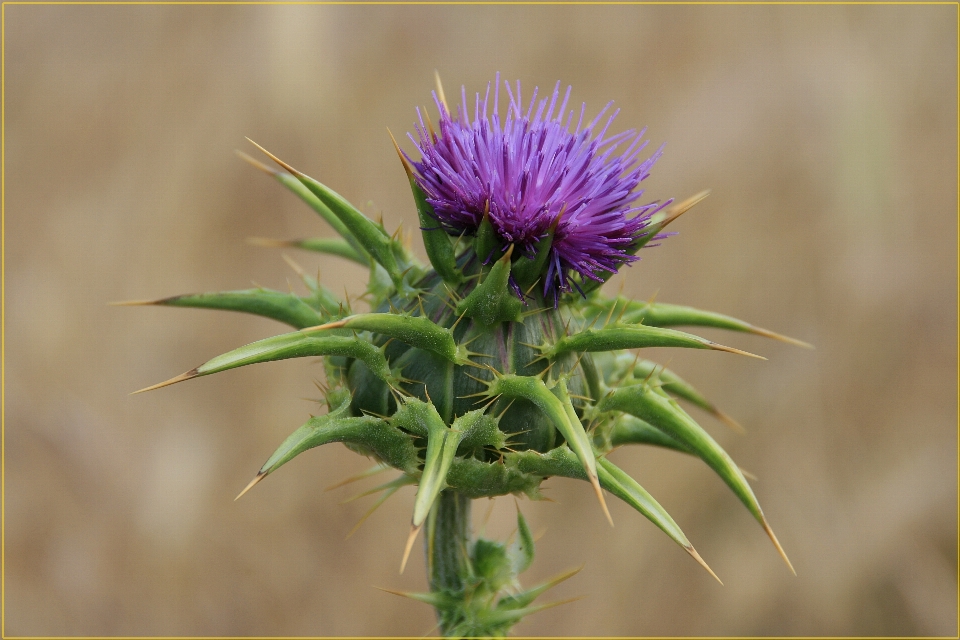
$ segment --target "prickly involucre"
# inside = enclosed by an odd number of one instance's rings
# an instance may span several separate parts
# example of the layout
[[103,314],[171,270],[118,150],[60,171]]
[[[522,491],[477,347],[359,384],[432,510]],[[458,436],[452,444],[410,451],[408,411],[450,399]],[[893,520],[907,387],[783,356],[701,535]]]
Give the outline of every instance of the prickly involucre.
[[470,499],[510,494],[538,499],[542,481],[556,475],[590,482],[608,519],[603,489],[632,506],[707,567],[673,519],[637,482],[607,459],[608,451],[625,444],[656,445],[699,457],[716,472],[760,523],[786,560],[746,478],[727,453],[676,401],[682,399],[737,427],[734,422],[674,373],[632,352],[647,347],[682,347],[752,355],[679,330],[675,326],[709,326],[791,340],[727,316],[675,305],[605,297],[597,288],[649,242],[665,236],[664,227],[707,195],[702,193],[682,203],[637,204],[643,192],[637,188],[663,150],[644,158],[642,132],[609,133],[614,117],[608,106],[588,122],[585,109],[568,109],[570,90],[523,104],[519,86],[504,85],[508,96],[505,118],[500,117],[499,77],[492,90],[450,111],[439,86],[434,98],[440,114],[437,130],[422,111],[413,140],[419,160],[397,150],[411,186],[430,265],[421,264],[402,241],[365,216],[333,190],[270,155],[281,171],[246,158],[291,190],[332,226],[341,237],[265,242],[333,254],[370,268],[369,313],[356,313],[319,281],[301,273],[308,295],[260,289],[171,297],[152,304],[233,310],[271,317],[295,329],[236,349],[156,387],[249,364],[306,356],[324,356],[328,412],[299,427],[266,462],[247,489],[302,452],[335,441],[378,461],[374,471],[398,470],[397,478],[379,486],[383,501],[404,484],[418,484],[404,563],[417,533],[426,525],[431,594],[407,594],[436,606],[445,634],[502,635],[518,618],[537,609],[530,602],[548,585],[521,592],[515,577],[530,564],[533,544],[519,515],[520,549],[472,539],[463,521]]

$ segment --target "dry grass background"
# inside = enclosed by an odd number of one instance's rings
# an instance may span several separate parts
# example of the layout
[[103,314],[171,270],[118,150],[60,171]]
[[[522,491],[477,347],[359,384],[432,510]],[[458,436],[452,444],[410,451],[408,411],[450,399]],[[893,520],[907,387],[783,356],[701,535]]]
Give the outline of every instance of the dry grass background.
[[[712,187],[713,195],[675,225],[681,235],[650,251],[621,278],[626,294],[722,311],[817,344],[813,353],[747,336],[724,335],[724,342],[767,355],[768,363],[717,353],[656,353],[749,428],[744,438],[697,414],[742,466],[759,476],[757,495],[798,570],[793,578],[745,510],[703,464],[665,451],[619,450],[613,456],[662,501],[727,585],[722,588],[648,522],[622,504],[612,504],[616,528],[608,528],[586,484],[556,479],[546,484],[557,503],[520,503],[535,531],[544,531],[527,583],[584,563],[583,572],[553,593],[586,598],[532,617],[516,629],[528,635],[908,635],[957,633],[957,27],[955,6],[5,6],[6,174],[6,633],[13,635],[422,635],[434,625],[431,609],[372,588],[421,589],[423,558],[398,575],[413,491],[395,496],[348,541],[344,537],[372,500],[339,504],[351,491],[322,489],[370,464],[336,445],[303,455],[235,504],[232,500],[282,439],[314,410],[316,362],[290,361],[241,369],[132,398],[128,392],[180,373],[221,352],[284,329],[268,320],[205,311],[107,307],[110,301],[262,285],[284,289],[295,278],[277,251],[248,245],[248,236],[292,237],[332,233],[303,204],[233,156],[247,135],[393,225],[416,226],[410,195],[385,130],[409,131],[439,69],[449,92],[481,90],[496,71],[546,89],[560,78],[592,112],[615,98],[620,128],[648,126],[650,140],[669,144],[647,185],[650,198],[681,197]],[[361,271],[331,259],[295,256],[334,289],[362,290]],[[487,530],[505,537],[515,516],[512,498],[496,500]]]

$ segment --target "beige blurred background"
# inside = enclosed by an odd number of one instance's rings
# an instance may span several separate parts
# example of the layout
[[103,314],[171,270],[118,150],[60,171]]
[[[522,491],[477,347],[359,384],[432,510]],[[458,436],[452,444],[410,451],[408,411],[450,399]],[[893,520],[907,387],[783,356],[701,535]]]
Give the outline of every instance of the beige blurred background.
[[[497,70],[529,89],[569,83],[591,113],[616,99],[619,129],[648,126],[651,142],[668,144],[646,187],[650,200],[713,189],[711,197],[675,224],[680,235],[649,251],[609,289],[724,312],[816,344],[815,352],[747,336],[702,332],[770,358],[763,362],[717,353],[654,353],[748,427],[744,438],[695,413],[742,466],[757,475],[756,493],[798,571],[793,578],[752,518],[704,464],[663,450],[621,450],[612,455],[667,507],[727,586],[721,587],[652,525],[622,503],[611,505],[616,528],[607,526],[586,483],[556,479],[545,484],[556,503],[520,503],[540,541],[527,585],[577,565],[584,571],[544,598],[586,597],[527,619],[515,631],[528,635],[955,635],[957,631],[957,8],[944,6],[5,6],[6,311],[5,632],[10,635],[423,635],[435,626],[431,609],[373,588],[424,589],[422,554],[398,575],[414,491],[400,491],[347,540],[343,539],[374,498],[339,504],[355,490],[324,488],[371,465],[337,444],[302,455],[238,502],[232,500],[282,439],[316,410],[318,362],[301,360],[249,367],[142,395],[127,393],[180,373],[219,353],[285,329],[269,320],[212,311],[107,307],[107,302],[263,285],[285,290],[296,278],[277,250],[247,245],[247,236],[288,238],[333,233],[291,194],[234,157],[247,135],[394,226],[416,227],[410,193],[386,132],[411,131],[416,104],[427,104],[437,68],[451,93],[482,90]],[[294,258],[333,289],[361,293],[363,272],[336,260],[299,253]],[[506,537],[515,521],[512,497],[495,500],[487,533]]]

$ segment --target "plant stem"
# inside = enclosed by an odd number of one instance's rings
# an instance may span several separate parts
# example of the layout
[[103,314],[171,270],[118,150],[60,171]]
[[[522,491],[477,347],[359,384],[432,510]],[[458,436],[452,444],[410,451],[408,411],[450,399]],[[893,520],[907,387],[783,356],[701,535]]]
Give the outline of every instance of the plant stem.
[[[441,492],[427,523],[425,541],[430,591],[457,594],[461,593],[464,587],[464,577],[469,573],[469,549],[471,530],[471,499],[455,491],[446,490]],[[454,621],[451,617],[451,612],[438,609],[437,614],[441,631],[445,636],[449,628]]]

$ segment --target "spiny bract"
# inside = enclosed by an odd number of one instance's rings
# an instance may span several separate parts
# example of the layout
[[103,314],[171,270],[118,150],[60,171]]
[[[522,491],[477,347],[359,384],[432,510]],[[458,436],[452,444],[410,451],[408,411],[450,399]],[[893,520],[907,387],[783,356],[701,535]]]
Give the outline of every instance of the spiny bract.
[[711,326],[797,342],[724,315],[676,305],[606,297],[598,288],[645,245],[665,236],[664,227],[706,196],[706,192],[679,203],[634,205],[643,192],[637,189],[663,148],[640,162],[643,131],[606,135],[616,113],[602,120],[610,105],[588,123],[567,109],[569,90],[560,98],[559,83],[549,98],[522,105],[519,83],[511,90],[505,121],[498,114],[499,76],[492,97],[476,95],[472,120],[465,92],[457,114],[451,114],[439,85],[434,97],[440,113],[438,130],[421,111],[413,141],[421,157],[415,161],[396,148],[411,186],[430,265],[422,265],[402,240],[368,218],[330,188],[268,154],[283,170],[274,170],[243,156],[296,194],[333,227],[341,237],[267,243],[334,254],[369,268],[369,313],[356,313],[321,283],[301,272],[308,296],[258,289],[172,297],[151,304],[233,310],[271,317],[296,330],[243,346],[153,388],[250,364],[304,356],[324,356],[328,412],[299,427],[267,461],[245,491],[306,449],[336,441],[377,460],[376,471],[394,467],[402,475],[378,487],[385,499],[403,485],[418,484],[404,563],[417,533],[426,524],[430,594],[404,594],[435,606],[445,635],[502,635],[525,614],[544,608],[530,605],[537,595],[567,575],[524,592],[516,579],[532,560],[533,544],[522,516],[518,516],[518,538],[512,547],[469,537],[469,500],[511,494],[537,499],[542,481],[556,475],[590,482],[608,519],[603,489],[634,507],[710,571],[670,515],[634,480],[605,457],[613,448],[627,444],[659,445],[699,457],[715,471],[756,518],[786,560],[743,473],[722,448],[674,399],[685,400],[738,427],[675,373],[628,351],[649,347],[679,347],[749,354],[670,327],[681,325]]

